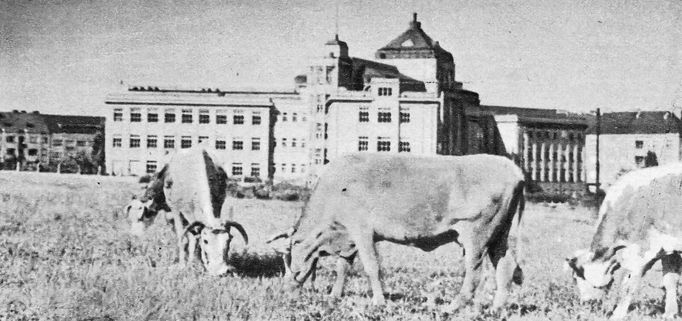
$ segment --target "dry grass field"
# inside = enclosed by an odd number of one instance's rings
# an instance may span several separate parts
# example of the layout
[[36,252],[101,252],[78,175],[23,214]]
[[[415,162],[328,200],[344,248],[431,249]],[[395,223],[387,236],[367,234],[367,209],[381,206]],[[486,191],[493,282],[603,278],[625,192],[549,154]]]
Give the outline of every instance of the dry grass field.
[[[563,271],[563,258],[578,248],[588,245],[594,215],[592,210],[530,203],[524,216],[522,244],[525,283],[521,288],[515,285],[508,309],[501,315],[492,315],[469,308],[450,316],[440,311],[453,297],[462,281],[461,250],[455,245],[448,245],[429,253],[412,248],[382,243],[380,247],[389,302],[386,306],[379,308],[368,305],[370,294],[360,263],[356,263],[345,297],[337,301],[326,297],[333,279],[332,262],[324,261],[318,274],[317,291],[307,287],[292,293],[285,291],[280,277],[282,261],[263,244],[266,236],[289,226],[303,203],[297,202],[235,200],[235,219],[243,224],[252,240],[247,248],[238,236],[233,243],[233,263],[240,272],[232,276],[218,278],[206,276],[199,266],[184,269],[177,265],[174,235],[169,227],[158,221],[145,238],[136,238],[127,234],[128,222],[120,210],[140,187],[132,178],[60,176],[47,174],[0,172],[0,319],[49,320],[497,320],[601,320],[615,302],[611,300],[601,305],[582,305],[578,302],[569,273]],[[657,288],[661,268],[653,267],[631,313],[631,320],[657,319],[662,315],[662,291]]]

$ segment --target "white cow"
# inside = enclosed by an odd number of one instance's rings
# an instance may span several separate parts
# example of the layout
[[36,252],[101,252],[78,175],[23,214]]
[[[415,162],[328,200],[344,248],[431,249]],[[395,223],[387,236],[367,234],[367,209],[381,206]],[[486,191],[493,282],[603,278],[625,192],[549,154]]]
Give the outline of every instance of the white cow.
[[385,241],[414,246],[430,252],[445,243],[456,242],[465,249],[465,278],[458,298],[448,308],[455,311],[460,305],[471,302],[478,284],[484,255],[489,255],[495,269],[497,289],[492,307],[499,308],[505,303],[511,282],[521,283],[522,273],[516,261],[514,242],[516,238],[508,237],[518,208],[520,218],[524,200],[524,174],[513,162],[503,157],[488,155],[422,157],[363,153],[347,155],[330,163],[316,185],[300,219],[294,227],[294,233],[289,233],[291,242],[291,271],[289,278],[298,286],[313,274],[319,257],[327,255],[338,256],[337,279],[331,295],[342,295],[347,269],[358,254],[370,279],[374,305],[385,303],[375,242]]
[[622,267],[628,273],[623,285],[622,297],[613,313],[613,318],[617,319],[625,317],[641,279],[657,260],[661,260],[663,271],[663,284],[666,291],[665,300],[665,317],[672,317],[678,313],[677,296],[677,285],[682,265],[680,254],[682,250],[682,163],[644,169],[631,172],[623,176],[610,188],[600,208],[595,232],[589,249],[580,250],[572,257],[567,259],[567,263],[572,269],[582,300],[601,299],[614,281],[614,272]]
[[153,195],[158,196],[153,203],[162,202],[170,212],[178,238],[178,246],[180,262],[186,264],[194,259],[196,244],[198,237],[202,263],[210,275],[221,275],[226,273],[231,269],[228,264],[229,254],[229,246],[232,239],[231,228],[234,227],[243,237],[248,244],[248,236],[240,224],[231,220],[232,214],[232,206],[228,217],[221,217],[222,206],[226,198],[227,176],[224,170],[214,162],[213,158],[206,149],[199,147],[179,152],[172,157],[170,161],[157,175],[155,180],[150,187]]

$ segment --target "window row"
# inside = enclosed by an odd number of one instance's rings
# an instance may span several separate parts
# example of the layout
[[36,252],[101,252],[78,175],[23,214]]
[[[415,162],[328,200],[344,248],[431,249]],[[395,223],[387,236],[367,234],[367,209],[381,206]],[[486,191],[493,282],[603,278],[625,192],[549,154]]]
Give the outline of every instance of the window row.
[[[377,123],[388,123],[392,122],[392,112],[384,110],[380,110],[377,114]],[[364,123],[368,123],[370,118],[369,116],[369,112],[368,108],[361,108],[359,112],[359,122]],[[410,115],[409,111],[400,111],[399,116],[399,123],[410,123]]]
[[381,96],[392,96],[392,88],[388,87],[379,87],[378,90],[378,95]]
[[564,130],[558,131],[531,130],[528,130],[528,136],[531,140],[532,138],[539,139],[550,139],[555,140],[561,138],[566,139],[571,142],[576,141],[581,141],[584,136],[580,133],[575,133]]
[[[376,146],[376,152],[391,152],[391,141],[389,137],[377,137]],[[369,136],[360,136],[358,139],[358,151],[369,151]],[[411,147],[410,142],[402,138],[398,143],[398,152],[411,152]]]
[[[241,163],[232,163],[231,174],[233,176],[244,176],[244,165]],[[260,164],[258,163],[251,163],[250,166],[250,175],[248,176],[255,177],[260,177],[261,175]]]
[[64,140],[60,139],[53,139],[52,144],[53,147],[65,146],[70,147],[72,146],[85,147],[92,145],[92,141],[82,140],[76,140],[68,139]]
[[296,122],[300,121],[303,122],[307,121],[307,116],[304,114],[300,115],[300,117],[298,113],[294,113],[283,112],[280,116],[280,121],[283,122],[288,122],[288,121],[292,122]]
[[[160,138],[155,135],[148,135],[146,138],[146,148],[159,148]],[[163,148],[168,149],[172,149],[176,148],[176,136],[163,136]],[[140,135],[130,135],[128,147],[131,148],[140,148],[142,141]],[[245,141],[240,138],[233,138],[231,148],[233,150],[245,150]],[[185,149],[192,147],[193,140],[191,136],[181,136],[180,141],[180,148]],[[219,150],[223,150],[227,149],[227,140],[220,138],[215,138],[215,149]],[[258,136],[251,138],[251,150],[256,151],[261,150],[261,140]],[[123,144],[123,139],[121,135],[113,135],[112,142],[112,146],[115,148],[121,148]],[[199,136],[197,140],[198,144],[208,140],[209,136]]]
[[[194,109],[189,108],[187,109],[181,109],[180,119],[180,123],[190,124],[194,122]],[[198,112],[198,124],[211,124],[211,119],[210,110],[201,108]],[[246,117],[243,110],[233,110],[232,123],[236,125],[246,124]],[[163,123],[177,123],[177,115],[174,109],[165,109],[163,116]],[[214,119],[215,124],[228,124],[228,119],[227,110],[217,110]],[[142,122],[142,113],[140,108],[130,108],[130,122]],[[157,110],[148,110],[146,116],[147,123],[154,123],[161,122],[159,118],[160,114]],[[255,111],[251,113],[251,125],[260,125],[262,122],[261,112]],[[123,108],[114,108],[113,119],[116,123],[123,121]]]
[[301,164],[289,163],[291,164],[283,163],[278,164],[280,165],[275,165],[276,169],[279,168],[281,174],[292,173],[292,174],[299,173],[305,173],[306,171],[306,164]]
[[[43,136],[41,137],[33,135],[28,137],[28,142],[32,144],[36,144],[40,141],[44,144],[48,143],[49,140],[47,136]],[[5,142],[8,143],[16,143],[18,139],[15,139],[17,136],[11,135],[6,135],[5,138]],[[19,137],[26,137],[24,136],[18,136]]]
[[301,148],[305,148],[306,146],[306,142],[305,138],[299,138],[301,139],[293,138],[281,138],[280,141],[279,147]]

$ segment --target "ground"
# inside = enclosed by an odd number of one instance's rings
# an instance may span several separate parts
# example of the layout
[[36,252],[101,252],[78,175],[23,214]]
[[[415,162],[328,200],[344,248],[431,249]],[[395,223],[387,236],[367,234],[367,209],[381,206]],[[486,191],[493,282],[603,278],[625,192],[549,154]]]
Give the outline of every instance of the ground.
[[[569,273],[563,270],[564,259],[576,249],[588,247],[596,210],[564,205],[529,204],[524,215],[522,246],[523,267],[526,279],[523,287],[514,286],[509,307],[499,316],[469,308],[450,316],[441,310],[452,300],[462,281],[461,250],[455,245],[448,245],[428,253],[408,247],[383,243],[379,246],[389,304],[380,308],[371,306],[367,281],[359,263],[355,264],[346,296],[336,301],[327,297],[333,279],[332,262],[325,260],[320,268],[316,291],[307,287],[295,292],[287,292],[281,279],[281,261],[263,242],[268,236],[291,225],[302,204],[298,202],[234,200],[235,219],[243,224],[252,242],[246,247],[238,235],[233,243],[231,261],[241,271],[234,275],[220,278],[206,276],[200,265],[185,269],[177,264],[174,233],[159,219],[144,239],[128,235],[128,224],[122,209],[133,193],[139,193],[140,187],[133,178],[104,177],[4,172],[0,173],[0,319],[53,320],[283,320],[500,320],[601,320],[612,309],[615,299],[599,304],[580,304]],[[631,313],[632,321],[661,318],[663,308],[662,293],[657,287],[661,275],[658,264],[649,274]]]

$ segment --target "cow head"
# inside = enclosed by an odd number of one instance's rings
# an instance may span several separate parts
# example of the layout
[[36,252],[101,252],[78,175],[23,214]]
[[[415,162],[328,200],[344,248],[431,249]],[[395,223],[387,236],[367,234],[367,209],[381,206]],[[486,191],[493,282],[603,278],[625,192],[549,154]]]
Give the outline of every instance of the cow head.
[[356,253],[354,244],[349,240],[346,229],[339,229],[326,226],[315,230],[306,236],[301,233],[295,233],[291,236],[290,259],[291,263],[289,268],[291,272],[289,278],[293,285],[300,285],[304,283],[310,275],[314,272],[319,258],[330,255],[336,255],[344,257],[351,257]]
[[246,244],[248,244],[248,236],[243,227],[239,223],[232,221],[226,221],[217,226],[209,226],[197,221],[192,223],[185,229],[184,233],[191,233],[194,237],[198,237],[199,246],[201,251],[201,259],[203,264],[209,275],[218,276],[223,275],[230,271],[232,267],[228,264],[229,256],[229,249],[233,236],[230,229],[233,227],[242,235]]
[[139,200],[134,195],[129,204],[125,207],[125,211],[128,217],[131,222],[131,234],[139,236],[143,235],[145,230],[152,224],[157,213],[156,210],[152,209],[152,201],[150,200],[145,201]]
[[596,251],[584,250],[580,250],[575,253],[574,257],[566,259],[566,263],[571,270],[578,289],[581,301],[600,300],[610,288],[614,281],[614,272],[621,267],[615,256],[616,252],[625,246],[618,246],[601,249]]

